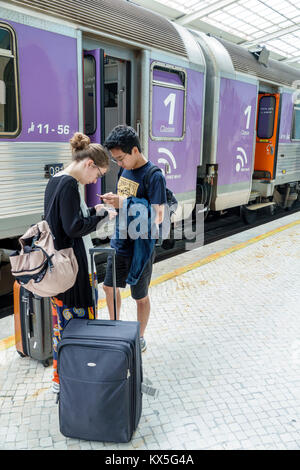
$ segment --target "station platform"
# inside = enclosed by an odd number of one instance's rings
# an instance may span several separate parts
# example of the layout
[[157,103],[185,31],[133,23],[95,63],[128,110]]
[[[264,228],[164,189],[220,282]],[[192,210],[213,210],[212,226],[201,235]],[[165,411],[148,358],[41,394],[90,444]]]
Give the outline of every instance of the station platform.
[[[29,358],[21,358],[16,352],[13,341],[13,316],[0,319],[0,449],[57,450],[194,450],[279,449],[299,450],[300,443],[300,215],[294,214],[281,219],[155,264],[150,293],[152,309],[145,337],[149,348],[142,354],[144,374],[160,392],[156,400],[144,394],[142,415],[139,426],[131,442],[126,444],[100,443],[67,438],[59,432],[58,409],[51,388],[52,370]],[[135,302],[130,298],[128,290],[123,290],[122,319],[136,320]],[[101,318],[108,318],[103,289],[99,286],[99,312]]]

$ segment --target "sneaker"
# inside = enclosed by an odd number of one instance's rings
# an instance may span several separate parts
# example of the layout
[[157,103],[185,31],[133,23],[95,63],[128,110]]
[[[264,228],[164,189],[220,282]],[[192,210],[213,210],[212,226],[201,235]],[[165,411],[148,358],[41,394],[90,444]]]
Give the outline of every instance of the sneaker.
[[53,393],[57,393],[57,395],[60,391],[60,384],[56,382],[52,382],[52,391]]
[[147,345],[145,340],[144,337],[140,337],[140,342],[141,352],[143,352],[147,349]]

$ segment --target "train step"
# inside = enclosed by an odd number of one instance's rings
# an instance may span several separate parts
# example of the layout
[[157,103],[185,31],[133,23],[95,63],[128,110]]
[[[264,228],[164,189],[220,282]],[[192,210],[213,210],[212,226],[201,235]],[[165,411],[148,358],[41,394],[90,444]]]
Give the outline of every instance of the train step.
[[258,210],[265,207],[272,205],[276,204],[274,203],[276,202],[266,202],[264,203],[259,203],[246,206],[246,209],[251,210]]

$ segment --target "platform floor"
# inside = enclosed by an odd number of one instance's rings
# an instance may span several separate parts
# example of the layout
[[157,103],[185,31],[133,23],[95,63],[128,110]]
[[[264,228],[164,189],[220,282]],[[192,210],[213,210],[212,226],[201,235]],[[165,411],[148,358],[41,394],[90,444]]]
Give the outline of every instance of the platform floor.
[[[67,438],[59,432],[58,411],[51,388],[52,367],[46,368],[32,359],[18,357],[13,344],[13,316],[0,319],[0,449],[111,449],[115,450],[154,449],[168,450],[197,449],[300,449],[300,217],[296,214],[156,264],[150,291],[152,310],[146,334],[148,349],[143,355],[144,373],[160,391],[157,400],[144,395],[143,411],[139,426],[129,444],[106,444]],[[123,290],[122,319],[135,319],[135,302]],[[108,318],[107,309],[100,300],[100,318]],[[100,298],[104,297],[101,285],[99,289]]]

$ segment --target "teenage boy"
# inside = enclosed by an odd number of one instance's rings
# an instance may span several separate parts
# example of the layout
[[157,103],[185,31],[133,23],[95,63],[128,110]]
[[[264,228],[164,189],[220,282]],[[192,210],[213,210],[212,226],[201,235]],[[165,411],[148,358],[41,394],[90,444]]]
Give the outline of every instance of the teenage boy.
[[[124,200],[130,196],[147,199],[155,211],[155,222],[158,226],[163,222],[164,212],[164,205],[166,201],[166,183],[162,172],[155,172],[150,179],[147,191],[144,185],[144,177],[153,164],[145,158],[141,150],[140,142],[136,131],[131,127],[123,125],[118,125],[111,131],[104,144],[110,152],[113,161],[123,169],[117,184],[117,194],[109,193],[102,195],[103,201],[117,209],[122,208]],[[146,343],[144,336],[150,313],[150,302],[148,291],[152,273],[152,268],[155,256],[154,250],[152,255],[146,264],[141,276],[136,285],[131,285],[131,294],[137,305],[137,319],[140,323],[140,342],[142,352],[146,350]],[[117,319],[119,319],[121,304],[120,287],[125,287],[128,274],[130,269],[134,246],[134,241],[128,237],[124,239],[112,238],[111,245],[116,251],[117,305]],[[112,261],[109,256],[103,288],[105,292],[110,318],[114,319],[113,306]],[[118,225],[118,216],[116,221]]]

